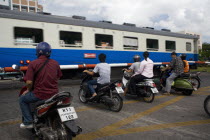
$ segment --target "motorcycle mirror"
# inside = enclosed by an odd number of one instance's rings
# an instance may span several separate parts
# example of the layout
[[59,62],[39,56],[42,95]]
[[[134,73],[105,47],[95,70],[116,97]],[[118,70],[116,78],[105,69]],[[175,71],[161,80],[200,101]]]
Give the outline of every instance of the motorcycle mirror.
[[87,69],[86,66],[85,62],[84,64],[83,62],[83,67]]
[[162,65],[161,64],[160,69],[163,69],[165,67]]
[[20,70],[20,66],[19,66],[15,64],[13,64],[12,67],[14,70]]

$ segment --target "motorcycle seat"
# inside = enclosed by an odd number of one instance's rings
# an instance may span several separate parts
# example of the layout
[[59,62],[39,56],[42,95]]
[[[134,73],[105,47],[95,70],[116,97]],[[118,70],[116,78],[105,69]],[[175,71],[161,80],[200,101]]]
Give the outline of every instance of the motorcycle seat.
[[103,89],[104,88],[110,84],[111,83],[107,83],[103,84],[98,84],[96,90],[96,92]]
[[30,108],[31,112],[35,112],[36,108],[46,103],[44,102],[47,100],[42,100],[32,103],[30,103]]
[[183,73],[176,78],[179,78],[190,77],[190,73]]
[[106,83],[105,84],[101,84],[100,83],[99,88],[101,88],[110,84],[111,83]]
[[44,104],[46,100],[43,100],[35,102],[35,106],[37,107]]

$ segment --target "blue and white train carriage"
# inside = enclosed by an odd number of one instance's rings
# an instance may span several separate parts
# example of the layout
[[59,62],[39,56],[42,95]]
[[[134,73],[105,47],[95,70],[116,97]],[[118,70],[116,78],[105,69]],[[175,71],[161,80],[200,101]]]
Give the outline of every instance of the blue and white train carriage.
[[22,12],[7,10],[0,10],[0,67],[11,67],[12,64],[17,63],[22,59],[26,64],[26,60],[32,60],[36,59],[35,50],[35,46],[40,42],[44,41],[50,43],[53,49],[51,57],[59,62],[63,69],[73,68],[72,66],[84,63],[89,64],[98,64],[97,54],[104,53],[107,55],[107,63],[113,63],[113,66],[122,66],[126,63],[132,63],[133,61],[132,56],[139,53],[142,56],[143,51],[149,51],[151,59],[155,62],[170,62],[170,52],[175,51],[178,53],[187,53],[187,59],[193,61],[197,61],[198,57],[198,48],[197,43],[198,37],[190,35],[175,33],[171,32],[168,30],[156,30],[149,28],[143,28],[135,27],[135,25],[126,23],[122,25],[113,24],[110,22],[103,21],[99,22],[93,21],[89,21],[77,16],[72,17],[65,17],[46,14],[39,14]]

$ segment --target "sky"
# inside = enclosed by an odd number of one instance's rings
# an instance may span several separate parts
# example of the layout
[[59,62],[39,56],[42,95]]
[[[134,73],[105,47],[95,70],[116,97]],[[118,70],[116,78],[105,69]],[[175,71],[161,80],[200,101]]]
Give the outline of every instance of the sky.
[[194,32],[202,35],[202,42],[206,42],[210,43],[210,0],[39,0],[39,3],[43,5],[45,12],[49,12],[55,15],[68,16],[76,15],[85,16],[87,20],[91,20],[95,21],[104,20],[111,21],[115,24],[131,23],[135,24],[139,27],[153,27],[158,30],[163,29],[169,29],[173,32],[186,31]]

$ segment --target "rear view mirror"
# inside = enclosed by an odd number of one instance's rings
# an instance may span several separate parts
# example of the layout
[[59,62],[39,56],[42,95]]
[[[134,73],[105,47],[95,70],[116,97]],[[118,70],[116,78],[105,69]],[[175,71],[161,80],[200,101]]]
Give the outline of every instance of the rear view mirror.
[[13,64],[12,67],[14,70],[20,70],[20,66],[19,66],[15,64]]
[[165,68],[165,66],[161,65],[160,68],[161,69]]

